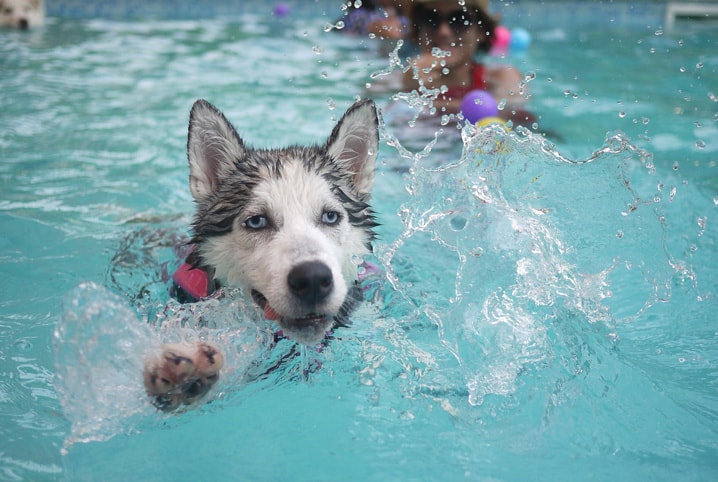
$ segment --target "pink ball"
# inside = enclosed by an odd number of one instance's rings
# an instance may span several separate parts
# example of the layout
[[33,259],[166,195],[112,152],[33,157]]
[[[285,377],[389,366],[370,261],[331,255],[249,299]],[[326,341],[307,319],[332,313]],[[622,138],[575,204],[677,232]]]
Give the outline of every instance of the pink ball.
[[510,46],[511,42],[511,32],[508,28],[498,25],[494,30],[494,37],[492,43],[492,47],[499,49],[506,49]]
[[461,112],[466,119],[472,123],[474,123],[486,117],[494,117],[498,115],[498,109],[497,102],[489,92],[482,90],[473,90],[464,96],[461,103]]

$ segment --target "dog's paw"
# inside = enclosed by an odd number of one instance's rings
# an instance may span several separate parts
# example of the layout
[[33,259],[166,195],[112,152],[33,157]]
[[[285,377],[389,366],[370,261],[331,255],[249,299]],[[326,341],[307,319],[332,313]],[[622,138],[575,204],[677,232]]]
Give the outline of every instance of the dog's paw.
[[144,383],[147,393],[152,399],[152,403],[158,408],[165,411],[174,410],[183,405],[191,404],[204,396],[219,379],[219,372],[223,365],[224,361],[223,355],[214,347],[206,343],[200,342],[195,344],[176,344],[164,345],[160,355],[145,362],[144,371]]

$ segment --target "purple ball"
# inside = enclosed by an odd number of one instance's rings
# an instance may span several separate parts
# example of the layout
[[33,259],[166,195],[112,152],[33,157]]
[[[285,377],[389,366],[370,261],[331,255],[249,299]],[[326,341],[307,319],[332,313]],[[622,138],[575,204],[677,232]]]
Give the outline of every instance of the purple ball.
[[475,123],[481,119],[487,117],[494,117],[498,115],[498,108],[497,103],[491,94],[484,90],[473,90],[464,96],[461,105],[461,111],[464,117],[472,123]]
[[290,12],[290,6],[284,3],[279,3],[275,5],[273,10],[273,14],[278,17],[282,17],[288,15]]

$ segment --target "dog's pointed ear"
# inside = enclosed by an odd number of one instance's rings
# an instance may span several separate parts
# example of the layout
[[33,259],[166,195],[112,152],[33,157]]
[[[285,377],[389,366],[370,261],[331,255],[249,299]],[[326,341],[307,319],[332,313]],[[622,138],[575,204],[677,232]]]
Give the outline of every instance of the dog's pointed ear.
[[375,104],[372,100],[366,99],[357,102],[350,107],[334,128],[326,144],[326,149],[329,155],[344,169],[354,174],[354,186],[359,193],[369,196],[374,180],[374,172],[379,143],[378,128],[378,118]]
[[190,190],[195,200],[199,201],[205,199],[218,189],[222,179],[234,170],[237,162],[244,157],[246,148],[233,126],[217,108],[205,100],[199,100],[194,103],[190,115],[187,150],[190,172]]

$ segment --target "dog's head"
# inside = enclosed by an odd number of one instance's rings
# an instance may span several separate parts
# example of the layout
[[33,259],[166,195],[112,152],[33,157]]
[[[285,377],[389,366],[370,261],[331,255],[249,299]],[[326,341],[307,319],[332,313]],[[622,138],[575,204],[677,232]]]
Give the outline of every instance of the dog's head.
[[23,29],[28,29],[34,27],[41,26],[44,21],[44,4],[43,0],[0,0],[0,25],[2,26]]
[[208,270],[221,285],[244,288],[264,311],[265,318],[275,321],[287,336],[306,345],[316,344],[335,324],[341,324],[362,295],[357,282],[357,266],[361,261],[360,256],[369,252],[376,224],[369,202],[378,147],[378,125],[376,107],[371,100],[359,101],[346,111],[323,146],[295,146],[279,149],[254,149],[247,147],[223,114],[208,102],[199,100],[191,110],[188,140],[188,157],[190,169],[190,190],[196,202],[193,239],[202,267]]

